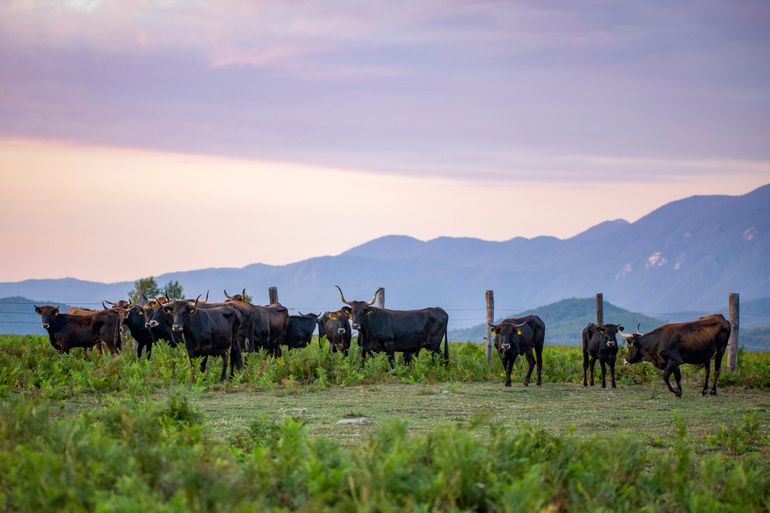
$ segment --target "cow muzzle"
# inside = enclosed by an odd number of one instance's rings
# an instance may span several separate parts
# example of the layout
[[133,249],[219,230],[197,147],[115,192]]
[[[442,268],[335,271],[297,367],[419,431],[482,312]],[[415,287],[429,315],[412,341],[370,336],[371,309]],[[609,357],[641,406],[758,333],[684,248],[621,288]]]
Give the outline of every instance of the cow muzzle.
[[611,341],[607,343],[608,347],[613,348],[616,346],[616,343]]
[[360,329],[360,325],[356,323],[353,323],[352,326],[352,328],[358,330]]
[[159,324],[157,321],[153,320],[146,322],[145,325],[146,328],[154,328],[158,326]]
[[624,357],[623,364],[626,365],[630,365],[630,362],[626,359]]
[[510,350],[511,346],[511,344],[507,343],[502,343],[501,345],[501,349],[505,351]]
[[172,326],[172,331],[176,332],[180,332],[183,331],[182,325],[174,324]]
[[338,328],[337,333],[339,334],[343,334],[345,333],[345,329],[343,328]]
[[42,327],[45,329],[47,329],[51,326],[47,323],[43,323],[45,324],[42,324]]

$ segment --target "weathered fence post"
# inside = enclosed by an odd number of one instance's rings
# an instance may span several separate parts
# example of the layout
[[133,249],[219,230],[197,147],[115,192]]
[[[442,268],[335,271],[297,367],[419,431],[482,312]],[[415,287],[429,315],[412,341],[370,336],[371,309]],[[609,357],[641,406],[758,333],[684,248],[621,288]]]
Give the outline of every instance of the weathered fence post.
[[730,293],[728,297],[728,311],[729,321],[732,326],[727,348],[728,358],[727,362],[730,372],[735,372],[737,369],[737,362],[739,343],[739,330],[740,318],[739,297],[739,293]]
[[491,329],[489,325],[494,323],[494,294],[493,290],[486,290],[485,296],[486,302],[486,322],[485,351],[487,360],[491,365],[492,357],[492,349],[493,341]]
[[278,303],[278,291],[277,287],[269,287],[268,291],[269,299],[269,303],[267,304],[273,304]]
[[595,297],[596,323],[600,325],[604,324],[603,319],[603,293],[597,293]]
[[385,306],[385,291],[384,287],[383,287],[379,289],[379,291],[377,299],[377,304],[378,308],[384,308]]

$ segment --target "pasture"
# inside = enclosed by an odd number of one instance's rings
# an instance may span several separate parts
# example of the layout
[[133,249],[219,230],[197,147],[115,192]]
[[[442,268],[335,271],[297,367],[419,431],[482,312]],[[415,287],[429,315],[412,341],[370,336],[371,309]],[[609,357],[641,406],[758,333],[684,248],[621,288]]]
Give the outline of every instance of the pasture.
[[158,345],[149,361],[125,351],[115,357],[75,349],[69,356],[56,353],[45,337],[1,336],[0,341],[0,509],[11,511],[241,511],[255,510],[314,511],[767,511],[770,506],[770,353],[741,353],[738,373],[723,373],[718,397],[700,397],[703,370],[684,365],[684,398],[678,399],[665,388],[658,371],[648,364],[618,367],[618,389],[582,387],[582,356],[577,348],[545,346],[543,386],[522,387],[524,361],[515,365],[512,388],[503,388],[503,370],[498,358],[488,367],[479,344],[451,344],[449,367],[423,353],[410,366],[389,367],[385,354],[369,359],[363,367],[355,345],[349,357],[330,353],[315,341],[306,349],[285,352],[278,361],[262,353],[249,354],[244,370],[228,382],[219,383],[216,358],[206,374],[191,371],[184,349]]

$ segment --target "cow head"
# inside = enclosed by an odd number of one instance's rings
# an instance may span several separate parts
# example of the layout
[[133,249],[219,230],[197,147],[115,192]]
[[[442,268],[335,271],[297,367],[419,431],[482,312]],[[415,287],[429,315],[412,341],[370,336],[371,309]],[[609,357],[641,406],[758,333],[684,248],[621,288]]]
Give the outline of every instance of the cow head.
[[200,294],[194,302],[182,300],[178,300],[167,304],[162,307],[163,312],[169,315],[173,316],[172,329],[175,332],[182,332],[184,327],[188,322],[191,316],[194,315],[197,310]]
[[246,289],[244,288],[240,294],[229,295],[225,289],[224,291],[225,297],[226,297],[228,301],[234,301],[247,302],[246,299]]
[[620,331],[622,332],[624,328],[620,325],[608,324],[601,324],[597,326],[597,331],[603,338],[605,343],[608,348],[613,349],[617,347],[617,343],[616,334]]
[[494,345],[503,358],[511,351],[517,356],[519,352],[519,338],[522,334],[522,328],[527,322],[517,324],[510,322],[503,322],[496,324],[488,323],[494,338]]
[[41,316],[42,322],[42,326],[45,330],[49,328],[54,318],[60,315],[59,307],[47,305],[43,306],[38,306],[34,305],[35,311]]
[[147,328],[146,322],[147,323],[145,311],[145,307],[136,305],[132,305],[127,311],[127,314],[124,320],[124,323],[131,326],[139,327],[143,326]]
[[340,287],[335,285],[339,292],[341,301],[350,307],[350,312],[349,316],[351,320],[353,329],[360,330],[363,325],[366,316],[370,314],[373,309],[372,305],[373,305],[381,288],[376,291],[370,301],[347,301]]
[[639,341],[643,335],[639,330],[641,325],[639,324],[635,333],[631,334],[624,333],[621,326],[618,330],[620,334],[626,341],[628,345],[628,353],[624,361],[625,364],[629,364],[636,363],[642,360],[643,355]]

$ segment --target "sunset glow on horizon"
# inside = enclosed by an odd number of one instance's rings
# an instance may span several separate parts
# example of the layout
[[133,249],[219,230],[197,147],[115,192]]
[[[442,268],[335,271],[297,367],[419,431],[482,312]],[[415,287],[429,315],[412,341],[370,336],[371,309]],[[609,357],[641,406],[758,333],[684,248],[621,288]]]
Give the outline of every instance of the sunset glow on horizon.
[[696,194],[744,194],[770,181],[770,31],[770,7],[764,2],[601,3],[479,2],[329,2],[302,4],[271,1],[150,2],[13,0],[0,4],[0,238],[5,249],[0,281],[61,277],[114,281],[206,267],[237,267],[255,263],[284,264],[315,256],[337,254],[379,236],[402,233],[424,240],[445,236],[498,240],[545,235],[567,238],[608,219],[636,220],[665,203]]

